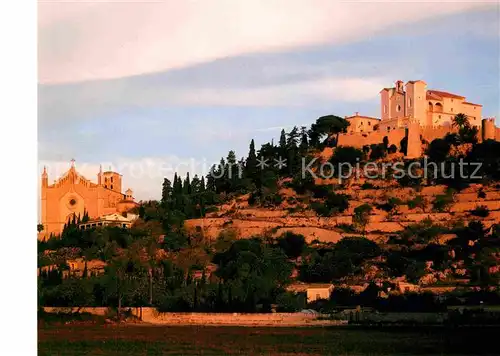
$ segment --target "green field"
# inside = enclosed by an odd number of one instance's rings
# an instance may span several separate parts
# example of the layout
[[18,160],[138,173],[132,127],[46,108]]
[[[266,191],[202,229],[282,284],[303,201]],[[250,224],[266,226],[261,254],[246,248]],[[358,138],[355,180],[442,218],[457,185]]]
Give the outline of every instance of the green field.
[[471,328],[449,329],[433,327],[411,328],[399,327],[371,329],[355,327],[301,328],[239,327],[161,326],[127,325],[63,325],[59,326],[40,326],[38,336],[39,355],[212,355],[369,355],[448,354],[457,355],[498,354],[500,348],[497,343],[497,338],[500,328]]

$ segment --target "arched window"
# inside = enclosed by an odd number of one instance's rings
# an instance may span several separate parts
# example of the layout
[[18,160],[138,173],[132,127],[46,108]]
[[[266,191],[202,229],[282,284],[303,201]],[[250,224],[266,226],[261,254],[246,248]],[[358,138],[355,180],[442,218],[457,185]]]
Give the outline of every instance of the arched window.
[[441,112],[439,113],[443,112],[443,107],[441,103],[436,103],[434,107],[434,111],[437,112]]
[[433,106],[434,105],[430,102],[429,101],[428,107],[428,111],[433,112],[434,111]]

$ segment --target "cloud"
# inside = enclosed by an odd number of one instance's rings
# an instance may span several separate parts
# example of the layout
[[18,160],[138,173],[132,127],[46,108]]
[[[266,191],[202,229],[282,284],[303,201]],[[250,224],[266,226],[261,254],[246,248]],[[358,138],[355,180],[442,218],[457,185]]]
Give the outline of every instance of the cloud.
[[200,1],[120,2],[108,1],[78,2],[53,1],[39,3],[39,82],[44,83],[63,83],[124,77],[188,66],[217,59],[249,53],[259,53],[324,44],[338,44],[357,40],[394,26],[488,6],[484,3],[470,2],[384,2],[380,3],[336,2],[329,0],[319,0],[312,3],[302,0],[252,0],[243,1],[222,0]]

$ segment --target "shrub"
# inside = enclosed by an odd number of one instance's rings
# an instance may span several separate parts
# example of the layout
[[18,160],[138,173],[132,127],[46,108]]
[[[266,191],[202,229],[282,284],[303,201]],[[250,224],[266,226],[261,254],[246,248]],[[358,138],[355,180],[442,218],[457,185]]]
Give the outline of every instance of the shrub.
[[306,304],[304,294],[297,294],[290,292],[285,292],[280,294],[276,297],[276,301],[277,307],[276,312],[284,312],[288,313],[295,312],[299,311],[304,308]]
[[408,201],[407,203],[410,209],[414,209],[418,207],[422,209],[425,209],[426,202],[424,197],[420,195],[418,195],[413,199]]
[[487,207],[485,206],[479,206],[472,210],[471,213],[472,215],[480,217],[486,217],[489,215],[489,211]]
[[453,195],[449,193],[442,195],[437,195],[433,203],[433,210],[438,212],[442,212],[446,211],[453,202]]
[[316,198],[325,198],[329,195],[328,194],[332,192],[332,186],[330,185],[315,185],[312,189],[313,196]]
[[393,210],[399,205],[403,205],[405,203],[398,198],[394,197],[390,197],[386,203],[382,204],[378,204],[377,207],[378,208],[387,212],[391,212]]
[[437,162],[441,162],[445,161],[448,156],[451,147],[450,143],[443,139],[434,139],[430,144],[426,152],[429,157],[430,161]]
[[328,208],[334,212],[344,212],[349,206],[349,196],[344,194],[337,194],[333,192],[330,192],[327,197],[325,203],[325,204]]
[[380,144],[376,145],[372,145],[371,147],[371,150],[369,158],[371,160],[375,160],[380,159],[386,156],[387,152],[385,147],[384,144]]
[[341,163],[348,163],[354,166],[358,162],[362,160],[363,156],[363,152],[355,147],[347,146],[341,146],[336,148],[330,161],[335,167],[339,167],[337,166]]
[[315,211],[318,216],[322,216],[326,217],[331,215],[331,213],[330,209],[328,209],[324,203],[317,202],[313,202],[312,204],[311,202],[311,208]]
[[363,234],[365,231],[366,225],[368,224],[369,220],[369,216],[372,210],[372,207],[368,204],[364,204],[362,205],[357,207],[354,211],[353,220],[354,224],[360,226],[363,230]]
[[340,223],[342,224],[337,224],[336,227],[344,231],[345,232],[352,233],[356,232],[356,230],[352,224]]
[[280,236],[277,241],[278,245],[286,254],[290,258],[296,258],[300,256],[304,250],[306,246],[306,240],[304,236],[300,234],[296,234],[290,231],[287,231]]
[[400,142],[400,152],[406,155],[407,153],[407,149],[408,141],[407,137],[404,137]]
[[370,189],[375,189],[375,186],[372,184],[368,182],[366,182],[361,185],[361,189],[365,190]]

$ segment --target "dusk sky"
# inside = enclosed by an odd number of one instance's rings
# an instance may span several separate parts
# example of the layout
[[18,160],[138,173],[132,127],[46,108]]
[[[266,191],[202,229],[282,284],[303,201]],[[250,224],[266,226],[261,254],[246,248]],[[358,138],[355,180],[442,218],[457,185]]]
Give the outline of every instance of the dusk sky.
[[[116,2],[108,1],[79,2],[39,2],[39,115],[38,128],[40,165],[48,165],[50,181],[63,173],[73,157],[80,172],[95,182],[99,164],[107,169],[111,166],[124,176],[124,189],[131,187],[137,200],[160,198],[163,175],[172,176],[173,165],[193,159],[209,166],[233,148],[238,157],[246,156],[250,139],[255,138],[257,146],[278,137],[281,129],[309,125],[320,116],[330,114],[341,116],[360,114],[379,117],[379,90],[393,85],[395,80],[425,80],[430,89],[444,90],[466,96],[468,101],[482,104],[484,117],[499,117],[499,7],[497,2],[374,2],[296,1],[292,0]],[[183,174],[190,169],[183,165],[177,169]],[[205,173],[199,165],[193,173]]]

